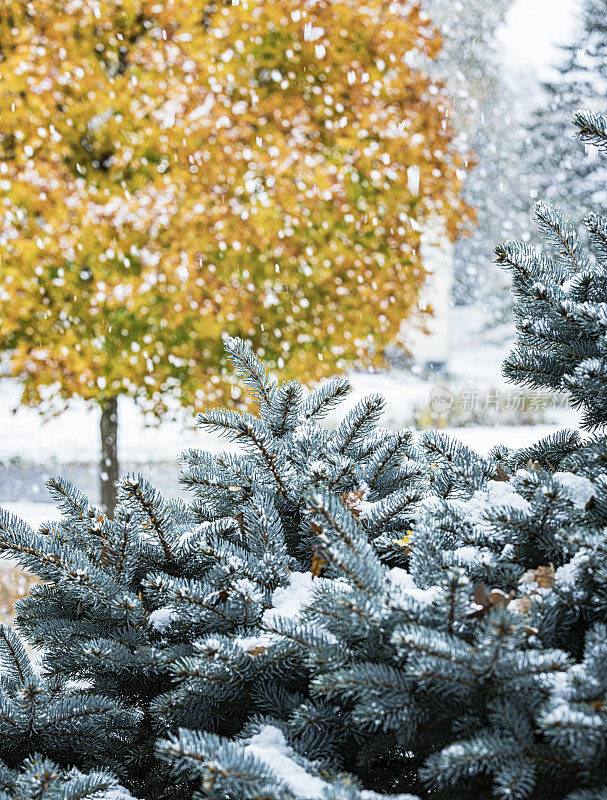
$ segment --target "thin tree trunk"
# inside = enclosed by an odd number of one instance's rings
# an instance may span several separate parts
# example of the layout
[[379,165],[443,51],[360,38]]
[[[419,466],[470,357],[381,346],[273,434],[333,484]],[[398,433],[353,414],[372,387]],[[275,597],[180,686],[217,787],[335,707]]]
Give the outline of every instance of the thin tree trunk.
[[101,443],[100,484],[101,503],[107,515],[112,516],[117,502],[117,492],[116,487],[119,476],[119,469],[117,443],[118,425],[118,404],[117,397],[113,397],[104,400],[101,405],[101,419],[100,423]]

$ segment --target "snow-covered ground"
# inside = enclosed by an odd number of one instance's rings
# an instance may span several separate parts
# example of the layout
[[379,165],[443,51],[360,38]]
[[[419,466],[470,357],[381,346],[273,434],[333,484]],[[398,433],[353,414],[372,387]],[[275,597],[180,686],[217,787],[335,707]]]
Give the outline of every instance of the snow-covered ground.
[[[98,411],[75,402],[63,415],[44,421],[34,409],[21,408],[13,415],[12,410],[18,396],[18,389],[12,381],[4,379],[0,383],[0,462],[20,461],[48,465],[75,463],[96,463],[99,455]],[[143,417],[133,403],[125,399],[120,405],[119,451],[121,460],[135,463],[162,462],[175,462],[181,452],[188,448],[200,448],[214,452],[226,449],[225,440],[201,432],[183,422],[167,421],[157,427],[146,427]],[[350,376],[354,390],[334,415],[328,418],[328,424],[332,424],[366,394],[380,392],[387,399],[383,423],[387,427],[411,426],[414,408],[428,405],[432,398],[432,390],[442,385],[443,381],[430,382],[396,374],[358,374]],[[459,438],[485,451],[497,440],[501,442],[506,433],[513,447],[538,437],[532,426],[461,428],[454,432]],[[564,411],[554,425],[542,426],[551,429],[575,424],[575,414]],[[479,386],[478,381],[463,388],[488,389],[496,386]],[[459,381],[451,386],[463,386]]]
[[[558,430],[564,426],[554,425],[538,425],[536,426],[478,426],[459,428],[446,428],[445,432],[480,453],[486,453],[495,445],[502,444],[512,448],[528,446],[539,439]],[[55,506],[49,501],[49,496],[43,485],[34,487],[38,491],[32,492],[32,501],[6,502],[0,495],[0,507],[19,516],[35,528],[44,522],[61,517]],[[192,437],[193,446],[216,450],[225,449],[226,443],[204,436],[188,432],[184,438]],[[177,438],[182,444],[176,444],[167,435],[165,439],[161,428],[157,433],[157,441],[161,444],[167,441],[171,448],[175,448],[175,456],[185,447],[184,440]],[[50,464],[48,468],[48,474],[61,474],[61,464]],[[175,477],[177,477],[178,466],[175,459]],[[90,448],[94,447],[93,437],[90,437]],[[142,436],[148,436],[147,430],[141,430]],[[97,452],[91,449],[91,456]],[[34,501],[36,497],[40,498],[39,502]]]
[[[27,523],[36,531],[42,523],[60,519],[61,515],[55,505],[51,503],[22,502],[18,503],[4,502],[0,501],[0,508],[3,510],[15,515]],[[11,570],[18,566],[17,560],[6,558],[0,558],[0,570]]]
[[[50,474],[65,475],[94,499],[99,448],[98,410],[75,401],[63,415],[44,421],[34,409],[18,408],[19,386],[14,380],[3,378],[0,382],[0,505],[7,505],[34,525],[57,515],[43,484]],[[378,391],[386,402],[382,424],[387,427],[411,427],[419,410],[431,408],[436,394],[446,390],[448,400],[463,393],[480,394],[481,399],[493,391],[506,392],[510,390],[501,375],[501,364],[510,347],[514,332],[488,324],[483,315],[462,311],[454,326],[453,349],[449,375],[445,378],[424,377],[395,371],[386,373],[357,373],[350,376],[353,392],[327,420],[329,426],[337,424],[345,412],[364,396]],[[131,401],[122,398],[119,413],[119,453],[121,461],[129,470],[142,471],[164,492],[174,494],[179,490],[177,456],[187,448],[198,448],[213,452],[226,449],[230,444],[217,436],[196,430],[185,414],[180,421],[167,420],[157,427],[146,426],[143,416]],[[502,424],[501,413],[494,411],[490,419],[497,424],[481,424],[472,427],[450,428],[445,430],[477,451],[485,453],[497,443],[519,448],[563,427],[577,427],[577,415],[568,408],[554,408],[539,416],[540,425]]]
[[[382,424],[387,427],[406,427],[412,425],[417,409],[429,406],[437,388],[446,387],[451,394],[512,390],[501,376],[501,364],[510,349],[513,332],[502,328],[486,329],[487,321],[482,315],[460,310],[454,322],[453,349],[448,378],[421,377],[394,371],[386,373],[357,373],[349,376],[354,390],[327,420],[328,425],[336,424],[347,410],[367,394],[378,392],[384,396],[386,403]],[[0,383],[0,463],[9,464],[13,461],[44,465],[79,464],[96,464],[99,456],[98,410],[76,400],[61,416],[43,420],[35,409],[18,407],[19,387],[15,380],[1,378]],[[157,427],[146,426],[143,416],[132,401],[121,398],[119,410],[119,455],[122,462],[141,464],[154,462],[175,463],[180,453],[189,448],[201,448],[215,453],[226,448],[226,440],[198,431],[194,426],[194,420],[185,414],[179,421],[167,420]],[[548,421],[555,424],[539,432],[526,425],[521,427],[466,428],[453,432],[461,440],[485,452],[497,442],[518,446],[530,443],[548,430],[576,424],[576,415],[568,409],[557,409],[549,415]]]
[[[34,502],[0,502],[0,506],[3,510],[15,515],[27,523],[35,530],[43,523],[60,519],[61,515],[57,508],[53,503],[43,502],[38,503]],[[5,562],[0,562],[1,566]]]
[[[99,452],[98,412],[77,401],[63,415],[44,421],[34,409],[22,408],[12,413],[18,398],[18,388],[13,381],[4,378],[0,383],[0,461],[8,463],[14,460],[47,465],[74,463],[97,463]],[[188,427],[186,422],[166,421],[158,427],[147,427],[142,416],[133,403],[124,399],[120,405],[119,447],[121,460],[135,463],[162,462],[175,462],[182,451],[192,447],[217,452],[226,448],[225,440]],[[327,421],[329,425],[333,424],[362,397],[373,392],[380,392],[387,400],[382,423],[387,427],[411,426],[413,410],[430,404],[433,390],[445,384],[442,380],[430,381],[403,374],[357,374],[350,376],[354,391]],[[457,428],[452,432],[463,441],[484,451],[507,436],[507,443],[517,446],[535,439],[541,433],[531,425]],[[497,376],[494,382],[488,377],[481,381],[479,374],[467,381],[455,378],[449,382],[450,389],[486,390],[502,386]],[[542,426],[541,434],[567,424],[575,425],[575,414],[564,411],[553,425]],[[483,354],[479,351],[476,369],[482,374],[484,369]]]

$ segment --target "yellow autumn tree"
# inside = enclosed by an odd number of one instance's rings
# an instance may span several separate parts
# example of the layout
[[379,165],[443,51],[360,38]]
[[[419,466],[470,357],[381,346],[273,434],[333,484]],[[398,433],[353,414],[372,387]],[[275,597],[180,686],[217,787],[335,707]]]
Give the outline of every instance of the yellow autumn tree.
[[426,77],[423,62],[436,56],[441,41],[416,3],[375,0],[275,0],[4,0],[0,8],[0,349],[9,352],[12,373],[24,380],[23,402],[41,409],[76,396],[102,406],[103,501],[111,507],[116,473],[116,398],[126,394],[161,416],[170,396],[193,408],[229,400],[231,381],[223,360],[222,334],[241,336],[279,373],[312,381],[352,363],[380,364],[384,346],[398,338],[400,322],[414,305],[425,274],[419,251],[420,233],[430,218],[440,217],[453,238],[467,209],[459,196],[461,174],[442,87]]

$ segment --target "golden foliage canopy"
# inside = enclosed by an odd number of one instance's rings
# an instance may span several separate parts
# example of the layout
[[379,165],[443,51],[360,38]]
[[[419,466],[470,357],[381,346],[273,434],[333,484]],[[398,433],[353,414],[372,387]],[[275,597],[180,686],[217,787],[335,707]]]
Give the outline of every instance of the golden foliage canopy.
[[467,209],[459,196],[461,176],[443,89],[424,75],[423,64],[441,46],[436,32],[415,3],[378,0],[252,0],[205,3],[188,0],[5,0],[0,7],[0,286],[0,348],[12,350],[12,371],[26,377],[25,402],[40,403],[46,385],[60,398],[131,394],[160,411],[168,394],[194,406],[224,401],[230,392],[230,376],[215,374],[222,357],[221,334],[242,336],[279,372],[312,380],[352,362],[379,363],[384,345],[394,340],[425,276],[419,253],[420,232],[429,218],[440,217],[453,238]]

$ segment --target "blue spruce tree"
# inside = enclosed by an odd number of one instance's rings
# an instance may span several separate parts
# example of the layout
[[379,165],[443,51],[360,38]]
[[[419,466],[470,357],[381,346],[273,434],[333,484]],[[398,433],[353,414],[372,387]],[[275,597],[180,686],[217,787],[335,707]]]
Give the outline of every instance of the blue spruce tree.
[[[535,196],[559,207],[572,225],[580,226],[584,215],[589,209],[604,213],[606,209],[605,184],[607,174],[604,163],[596,158],[596,151],[571,135],[571,118],[578,108],[594,108],[604,103],[607,89],[607,0],[584,0],[579,3],[579,25],[570,42],[561,48],[561,56],[555,66],[553,78],[544,82],[541,104],[528,118],[525,137],[521,140],[519,148],[528,187]],[[528,213],[526,206],[521,211]]]
[[296,645],[280,640],[267,644],[261,622],[275,592],[324,569],[322,523],[307,507],[307,493],[321,489],[338,503],[358,509],[373,504],[364,522],[366,534],[387,560],[400,564],[406,557],[404,544],[427,480],[425,467],[417,460],[411,433],[377,428],[384,400],[374,395],[359,402],[333,432],[318,421],[350,391],[349,383],[341,378],[325,384],[305,398],[298,382],[276,385],[248,347],[236,339],[225,344],[236,368],[258,398],[259,416],[213,409],[200,416],[200,426],[222,433],[241,447],[215,456],[193,450],[184,454],[182,483],[193,492],[192,504],[166,500],[142,477],[130,476],[120,485],[120,505],[109,520],[69,483],[53,479],[48,486],[64,513],[63,521],[45,526],[37,534],[7,515],[0,518],[0,549],[42,579],[19,608],[18,627],[31,644],[44,649],[43,666],[53,680],[83,682],[92,698],[99,694],[111,703],[121,703],[138,719],[127,748],[106,742],[113,757],[92,760],[111,766],[130,791],[149,800],[187,799],[197,788],[186,769],[174,780],[165,761],[155,757],[156,740],[184,726],[209,735],[239,736],[249,720],[260,714],[284,719],[308,693],[308,671]]
[[[115,761],[113,753],[127,746],[132,739],[138,722],[138,714],[102,693],[92,694],[73,684],[47,675],[33,664],[22,643],[13,631],[5,626],[0,626],[0,799],[5,800],[133,800],[107,768]],[[104,764],[105,768],[83,773],[78,767],[99,764]]]

